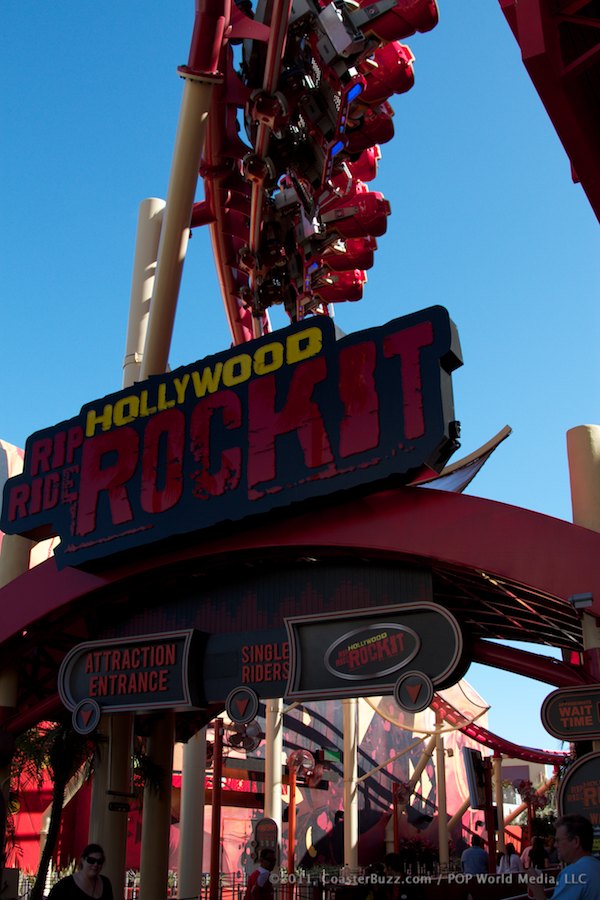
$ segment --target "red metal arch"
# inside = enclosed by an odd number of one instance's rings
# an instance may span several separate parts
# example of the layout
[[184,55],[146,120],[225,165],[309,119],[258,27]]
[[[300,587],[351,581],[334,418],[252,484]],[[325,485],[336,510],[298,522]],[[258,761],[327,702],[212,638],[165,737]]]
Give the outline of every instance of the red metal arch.
[[0,644],[66,604],[81,602],[98,592],[141,573],[186,561],[258,550],[278,550],[355,552],[428,561],[500,577],[567,601],[571,594],[591,592],[595,601],[590,611],[600,616],[600,534],[569,523],[513,506],[465,495],[415,488],[404,488],[360,498],[338,501],[319,511],[297,513],[238,531],[226,537],[208,540],[203,535],[197,544],[174,550],[171,545],[161,553],[160,545],[142,561],[137,554],[117,561],[109,560],[104,571],[89,572],[70,568],[58,571],[52,559],[13,581],[0,591],[3,614],[0,624]]

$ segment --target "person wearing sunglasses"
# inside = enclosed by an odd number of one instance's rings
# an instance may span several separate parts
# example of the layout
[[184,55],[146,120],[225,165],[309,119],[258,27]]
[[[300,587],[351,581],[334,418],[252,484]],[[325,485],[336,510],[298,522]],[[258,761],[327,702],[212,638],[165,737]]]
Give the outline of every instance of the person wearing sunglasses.
[[74,873],[58,881],[52,888],[48,896],[48,900],[90,900],[113,900],[113,892],[110,880],[100,873],[105,860],[104,852],[101,846],[97,844],[89,844],[84,849],[81,855],[78,868]]

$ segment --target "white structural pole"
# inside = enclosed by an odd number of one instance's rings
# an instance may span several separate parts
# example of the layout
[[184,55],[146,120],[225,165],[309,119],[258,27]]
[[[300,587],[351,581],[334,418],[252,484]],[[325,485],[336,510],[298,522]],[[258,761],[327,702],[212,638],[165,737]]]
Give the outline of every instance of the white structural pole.
[[125,354],[123,366],[123,387],[129,387],[139,380],[147,329],[151,298],[154,286],[162,221],[166,201],[156,198],[148,198],[142,201],[139,208],[130,302]]
[[343,725],[344,729],[343,742],[344,800],[344,865],[354,871],[358,866],[358,787],[357,783],[358,771],[358,735],[357,718],[358,704],[356,698],[343,699]]
[[493,777],[496,808],[497,808],[498,824],[497,850],[505,853],[505,833],[502,825],[504,816],[503,813],[503,807],[504,803],[503,798],[502,773],[502,758],[500,754],[493,757]]
[[[573,523],[600,533],[600,425],[582,425],[567,431],[567,438],[573,519]],[[597,682],[600,678],[600,633],[595,616],[583,611],[581,618],[582,624],[582,638],[585,655],[585,667]],[[593,741],[593,750],[600,751],[600,741]]]
[[180,823],[179,862],[178,869],[178,897],[183,898],[197,897],[201,895],[202,884],[204,835],[206,753],[206,728],[202,728],[192,736],[184,746],[183,754]]
[[161,374],[166,371],[178,296],[189,236],[190,225],[209,108],[215,79],[206,78],[189,75],[185,80],[169,184],[161,231],[155,280],[140,375],[141,381],[154,374]]
[[437,731],[436,736],[436,771],[437,793],[438,832],[439,846],[439,856],[440,868],[442,872],[447,871],[449,863],[448,828],[447,811],[444,738],[441,729],[443,724],[441,715],[437,713],[436,718]]
[[277,824],[279,841],[281,841],[282,817],[282,764],[283,742],[283,706],[281,698],[266,699],[266,727],[265,740],[266,748],[265,771],[265,792],[264,811],[265,817],[270,818]]

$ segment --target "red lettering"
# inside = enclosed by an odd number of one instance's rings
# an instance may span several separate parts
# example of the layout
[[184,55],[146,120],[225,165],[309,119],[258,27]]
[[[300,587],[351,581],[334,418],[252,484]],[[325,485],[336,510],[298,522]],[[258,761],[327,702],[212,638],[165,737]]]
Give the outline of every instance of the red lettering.
[[73,463],[74,459],[75,450],[79,448],[83,443],[84,434],[82,426],[75,426],[69,429],[67,436],[66,461],[69,465]]
[[358,649],[348,650],[348,668],[354,668],[360,665],[360,653]]
[[117,681],[117,694],[127,694],[127,674],[119,674]]
[[8,508],[8,518],[10,522],[14,521],[18,518],[25,518],[27,515],[27,505],[30,495],[30,486],[27,484],[22,484],[11,488],[9,495]]
[[52,467],[54,469],[61,467],[65,461],[65,450],[67,433],[65,431],[61,431],[54,436],[53,446]]
[[277,437],[296,432],[302,449],[306,466],[314,469],[333,462],[333,457],[324,422],[317,403],[312,399],[315,386],[327,378],[327,367],[325,358],[319,357],[308,361],[295,368],[283,407],[276,411],[276,378],[272,374],[248,383],[248,434],[249,438],[248,483],[250,491],[261,483],[272,481],[277,475],[277,462],[276,453]]
[[164,691],[168,690],[168,679],[169,669],[162,669],[159,673],[159,680],[158,691]]
[[251,661],[250,658],[249,649],[247,645],[242,646],[241,654],[241,658],[243,663],[247,663]]
[[52,471],[44,480],[42,501],[44,510],[52,509],[58,504],[59,498],[59,493],[60,477],[58,473]]
[[400,359],[401,379],[404,425],[404,434],[407,439],[414,439],[422,436],[425,432],[421,359],[421,350],[433,343],[433,327],[431,322],[425,322],[412,327],[386,336],[383,343],[384,357],[391,358],[397,355]]
[[243,684],[247,683],[251,683],[252,679],[251,678],[251,666],[242,666],[242,682]]
[[[106,492],[113,525],[121,524],[133,520],[133,513],[125,485],[135,471],[138,458],[139,439],[135,430],[126,426],[112,432],[102,433],[85,441],[82,453],[80,488],[75,533],[80,536],[92,533],[96,530],[98,509],[101,497]],[[109,465],[102,465],[110,454],[116,458]]]
[[[185,417],[183,411],[176,409],[171,409],[160,413],[148,421],[144,436],[144,447],[142,457],[142,479],[140,503],[143,510],[150,513],[159,513],[169,509],[176,505],[180,499],[183,491],[183,457],[185,437]],[[159,471],[163,473],[164,483],[160,489],[156,486]],[[161,459],[161,447],[164,447],[164,465]]]
[[340,398],[344,407],[344,413],[340,425],[340,456],[343,458],[378,447],[380,439],[379,400],[375,384],[376,344],[372,341],[355,345],[342,350],[339,355],[340,387]]
[[74,477],[79,471],[79,466],[72,466],[62,470],[61,477],[62,481],[61,490],[61,503],[67,503],[72,502],[77,500],[77,492],[74,483]]
[[194,407],[190,422],[190,437],[191,449],[194,459],[200,466],[193,474],[195,484],[194,495],[201,498],[219,496],[238,487],[241,475],[242,451],[238,446],[221,451],[220,468],[215,472],[211,471],[211,431],[215,412],[220,410],[223,427],[228,430],[238,429],[242,423],[242,408],[240,398],[232,391],[220,391],[202,400]]
[[31,475],[36,476],[39,471],[49,472],[51,468],[50,461],[50,456],[52,452],[53,442],[51,438],[43,438],[34,442],[29,452],[31,453]]
[[32,481],[31,486],[31,496],[29,506],[29,515],[34,515],[40,512],[42,507],[42,498],[43,478],[37,478]]

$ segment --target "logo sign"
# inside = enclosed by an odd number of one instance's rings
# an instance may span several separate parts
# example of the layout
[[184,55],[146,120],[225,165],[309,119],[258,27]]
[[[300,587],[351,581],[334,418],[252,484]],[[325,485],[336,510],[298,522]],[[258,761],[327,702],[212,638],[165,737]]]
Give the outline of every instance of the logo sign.
[[581,815],[591,820],[594,830],[594,855],[600,856],[600,753],[592,752],[582,757],[568,768],[560,783],[557,795],[557,806],[559,816],[568,815]]
[[148,635],[136,638],[119,639],[109,642],[88,642],[75,646],[64,659],[59,671],[58,682],[59,694],[64,705],[75,712],[75,727],[84,733],[90,729],[89,724],[94,718],[94,709],[111,712],[126,711],[141,711],[158,708],[191,709],[200,705],[196,692],[198,681],[196,670],[199,659],[200,633],[192,630]]
[[373,677],[382,677],[393,673],[405,667],[416,655],[420,647],[420,638],[411,628],[393,623],[377,623],[350,631],[335,641],[333,645],[327,649],[325,656],[325,666],[334,676],[351,681],[363,681]]
[[586,685],[581,687],[564,688],[554,691],[545,699],[541,709],[541,717],[544,727],[550,734],[559,739],[569,741],[589,740],[600,739],[600,685]]
[[192,532],[343,490],[411,481],[422,469],[439,471],[457,446],[450,373],[461,364],[457,333],[444,308],[433,307],[336,341],[333,321],[321,316],[168,373],[87,404],[75,418],[34,434],[26,443],[24,471],[5,484],[0,530],[35,538],[59,535],[62,541],[56,550],[57,565],[73,565],[179,534]]
[[[418,680],[422,688],[430,683],[438,687],[448,686],[463,674],[463,640],[457,621],[444,608],[428,602],[421,602],[375,608],[363,611],[346,611],[329,616],[326,620],[321,614],[286,619],[290,648],[290,675],[285,697],[295,700],[394,694],[399,677],[406,672]],[[413,683],[407,682],[409,696]]]

